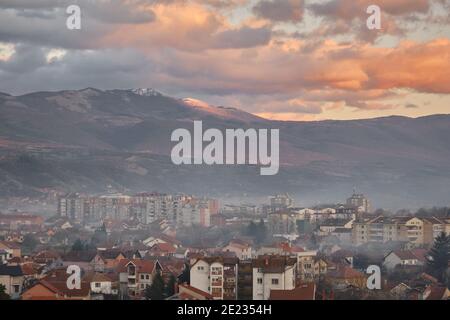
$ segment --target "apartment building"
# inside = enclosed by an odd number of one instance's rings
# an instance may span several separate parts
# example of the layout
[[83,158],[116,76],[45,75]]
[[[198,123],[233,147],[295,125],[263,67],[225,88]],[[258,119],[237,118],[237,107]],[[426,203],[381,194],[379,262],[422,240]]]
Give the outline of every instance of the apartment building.
[[424,246],[431,245],[439,234],[446,231],[446,222],[435,217],[428,217],[424,218],[416,217],[389,217],[377,216],[379,217],[368,219],[359,219],[353,223],[352,238],[356,245],[372,242],[384,243],[390,241],[404,241],[413,246]]
[[296,252],[297,264],[297,272],[298,276],[302,281],[303,282],[307,282],[314,281],[315,275],[315,262],[317,254],[317,251],[305,251],[303,252]]
[[192,199],[185,204],[183,206],[181,210],[181,217],[177,221],[177,225],[182,225],[188,227],[194,225],[199,225],[205,227],[209,227],[211,224],[211,217],[208,204],[202,201]]
[[352,239],[356,246],[367,243],[384,243],[390,241],[408,241],[407,230],[403,219],[399,218],[386,217],[382,216],[378,216],[374,218],[364,218],[358,219],[353,223],[352,234]]
[[120,221],[124,221],[129,220],[138,221],[143,224],[150,224],[160,219],[163,219],[179,226],[201,225],[207,227],[211,225],[211,216],[219,213],[219,200],[206,198],[198,199],[185,195],[173,195],[154,193],[141,193],[131,196],[120,194],[110,194],[99,196],[91,197],[75,193],[70,193],[58,198],[57,212],[58,216],[67,218],[72,221],[80,222],[93,221],[98,221],[102,219],[108,219]]
[[285,256],[262,256],[252,260],[253,276],[253,300],[269,300],[271,290],[292,290],[295,288],[296,270],[297,259]]
[[371,211],[371,206],[370,201],[363,195],[365,194],[357,194],[355,191],[350,198],[347,199],[346,204],[353,207],[358,208],[358,211],[365,213],[367,213]]
[[272,234],[289,234],[296,231],[296,217],[292,212],[288,211],[280,211],[269,214],[268,218],[268,222],[269,230]]
[[281,209],[286,209],[292,207],[292,206],[294,202],[292,198],[287,194],[281,194],[270,197],[270,205],[272,208],[280,210]]
[[238,291],[238,266],[239,260],[236,258],[223,257],[217,256],[219,257],[203,257],[198,259],[191,265],[190,274],[190,286],[211,294],[215,300],[236,300]]
[[415,218],[410,218],[405,221],[405,225],[407,229],[408,241],[412,244],[417,246],[428,245],[432,244],[437,236],[446,230],[446,223],[442,220],[435,217],[429,217],[423,218],[413,217]]

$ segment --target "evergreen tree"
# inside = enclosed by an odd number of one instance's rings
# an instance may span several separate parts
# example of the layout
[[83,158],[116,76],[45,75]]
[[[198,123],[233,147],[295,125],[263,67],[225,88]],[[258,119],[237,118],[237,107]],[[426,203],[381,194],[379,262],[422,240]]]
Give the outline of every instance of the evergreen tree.
[[247,227],[247,234],[252,237],[256,237],[258,227],[257,226],[252,220]]
[[429,253],[429,258],[427,262],[427,266],[431,274],[444,284],[446,280],[446,273],[448,265],[450,258],[450,234],[448,237],[443,231],[435,240],[434,244]]
[[4,285],[0,284],[0,300],[9,300],[10,298],[10,297],[6,292],[6,287]]
[[174,295],[175,293],[176,278],[175,277],[172,273],[169,278],[168,282],[165,288],[165,295],[166,297],[170,297]]
[[262,218],[260,221],[258,225],[257,224],[256,235],[256,240],[259,244],[260,243],[264,242],[267,236],[267,229]]
[[29,253],[32,253],[38,244],[38,242],[35,237],[31,234],[26,234],[22,243],[22,246],[25,251]]
[[190,269],[189,264],[185,263],[184,268],[182,273],[179,277],[179,282],[182,283],[190,284]]
[[77,239],[74,243],[72,247],[72,251],[82,251],[86,248],[85,247],[83,243],[80,239]]
[[164,288],[165,288],[163,279],[160,273],[161,272],[157,272],[154,277],[153,280],[152,285],[148,287],[145,291],[145,297],[150,300],[163,300],[164,298]]

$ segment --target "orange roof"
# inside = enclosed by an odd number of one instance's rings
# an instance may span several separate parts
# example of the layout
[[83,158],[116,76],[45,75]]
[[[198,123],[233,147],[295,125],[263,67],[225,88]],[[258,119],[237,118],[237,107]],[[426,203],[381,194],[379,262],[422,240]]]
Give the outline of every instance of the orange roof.
[[4,246],[9,248],[12,249],[20,249],[21,247],[19,243],[11,241],[0,241],[0,244],[4,245]]
[[171,253],[175,253],[176,251],[176,249],[172,244],[168,243],[157,243],[151,247],[151,250],[163,251],[164,252]]
[[89,282],[113,282],[113,280],[111,278],[104,274],[96,272],[88,274],[83,278],[83,279]]
[[186,284],[180,284],[179,286],[180,292],[179,296],[181,299],[188,300],[199,300],[194,296],[189,294],[189,290],[190,291],[205,298],[207,300],[212,300],[213,296],[207,292],[203,291],[199,289]]
[[65,269],[56,269],[51,272],[44,278],[39,281],[36,285],[41,285],[45,287],[49,290],[60,296],[67,297],[84,297],[88,296],[90,291],[90,287],[89,283],[85,281],[81,281],[81,289],[76,289],[70,290],[67,286],[67,278],[70,276],[67,274]]
[[118,268],[117,267],[118,272],[127,272],[127,266],[130,264],[134,264],[136,267],[136,272],[139,273],[151,273],[155,270],[156,264],[156,262],[154,261],[135,259],[130,260],[126,259],[121,259],[123,260],[120,260]]
[[40,266],[35,264],[31,262],[29,262],[21,265],[21,268],[24,275],[33,275],[39,273],[39,270]]
[[309,283],[307,284],[303,284],[299,286],[292,290],[271,290],[269,300],[315,300],[316,285],[313,283]]
[[364,278],[366,277],[363,273],[359,271],[348,266],[344,266],[340,265],[337,270],[331,272],[329,276],[340,279],[347,279]]

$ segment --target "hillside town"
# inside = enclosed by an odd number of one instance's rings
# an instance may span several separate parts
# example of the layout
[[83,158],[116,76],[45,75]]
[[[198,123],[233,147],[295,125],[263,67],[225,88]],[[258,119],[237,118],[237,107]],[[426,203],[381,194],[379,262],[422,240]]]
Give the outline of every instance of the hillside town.
[[[351,300],[447,300],[450,296],[449,286],[450,208],[421,209],[416,212],[401,210],[395,213],[373,208],[366,195],[355,193],[341,203],[310,207],[298,207],[288,194],[274,195],[263,206],[249,203],[235,204],[222,203],[217,199],[180,194],[173,195],[156,193],[90,195],[71,193],[58,196],[52,217],[47,218],[34,214],[11,210],[0,214],[0,299],[45,300]],[[373,289],[368,286],[369,266],[378,266],[381,271],[379,288]],[[71,266],[78,266],[81,270],[79,287],[74,288],[69,285],[71,274],[67,269]]]

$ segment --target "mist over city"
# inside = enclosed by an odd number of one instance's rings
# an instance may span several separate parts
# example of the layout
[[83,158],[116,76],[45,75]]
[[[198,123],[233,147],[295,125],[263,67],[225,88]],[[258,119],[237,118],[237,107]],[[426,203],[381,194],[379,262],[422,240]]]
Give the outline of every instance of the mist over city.
[[[221,315],[268,316],[280,312],[275,301],[384,300],[449,300],[450,292],[450,0],[205,0],[114,0],[0,1],[0,300],[108,300],[121,306],[122,301],[172,301],[166,312],[178,316],[217,317],[212,300],[223,302]],[[199,300],[207,300],[209,304],[197,306]]]

